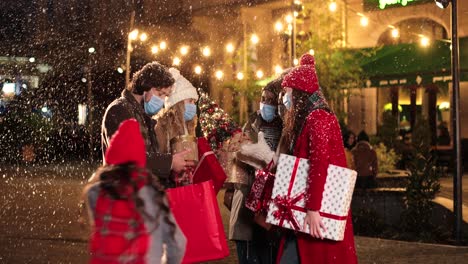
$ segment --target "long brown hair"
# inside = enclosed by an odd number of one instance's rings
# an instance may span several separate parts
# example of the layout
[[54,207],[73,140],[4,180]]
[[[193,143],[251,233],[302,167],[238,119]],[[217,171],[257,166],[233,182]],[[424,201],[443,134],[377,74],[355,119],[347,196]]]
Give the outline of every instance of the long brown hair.
[[311,102],[309,100],[310,94],[293,88],[292,93],[292,97],[293,103],[290,110],[285,113],[284,124],[280,149],[280,153],[290,153],[291,149],[290,148],[291,144],[299,135],[301,129],[310,111]]
[[180,101],[170,108],[166,109],[161,112],[156,116],[157,122],[155,129],[158,145],[159,143],[159,152],[164,153],[170,152],[169,141],[173,138],[177,136],[185,134],[184,127],[184,123],[187,127],[187,130],[189,135],[195,136],[195,129],[197,122],[197,117],[195,116],[192,120],[188,121],[184,120],[185,105],[184,101]]

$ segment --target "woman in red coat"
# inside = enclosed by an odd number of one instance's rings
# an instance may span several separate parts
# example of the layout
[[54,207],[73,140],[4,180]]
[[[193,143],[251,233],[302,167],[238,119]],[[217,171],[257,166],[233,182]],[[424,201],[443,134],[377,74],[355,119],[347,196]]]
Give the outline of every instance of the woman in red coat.
[[315,69],[315,61],[313,56],[306,54],[300,59],[300,65],[285,76],[282,85],[286,91],[283,101],[288,111],[285,117],[285,126],[282,135],[286,135],[285,141],[289,153],[297,157],[309,159],[310,167],[306,200],[307,215],[303,225],[304,230],[310,227],[310,234],[302,233],[290,234],[284,249],[283,257],[277,259],[282,263],[290,263],[294,256],[294,249],[296,242],[300,263],[306,264],[311,263],[357,263],[353,233],[351,213],[348,214],[347,224],[343,241],[335,241],[323,239],[321,231],[323,224],[319,212],[322,200],[322,195],[327,175],[327,168],[331,164],[343,167],[347,167],[344,148],[338,120],[329,107],[320,89]]

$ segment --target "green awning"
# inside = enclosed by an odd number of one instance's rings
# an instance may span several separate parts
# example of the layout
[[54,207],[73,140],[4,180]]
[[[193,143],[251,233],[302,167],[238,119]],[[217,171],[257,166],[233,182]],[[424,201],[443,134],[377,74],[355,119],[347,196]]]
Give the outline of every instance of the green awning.
[[[438,83],[443,83],[451,81],[451,56],[450,43],[441,41],[434,41],[427,47],[423,47],[418,44],[404,44],[384,46],[376,49],[364,49],[359,51],[357,56],[367,81],[365,86],[369,87],[391,86],[398,85],[420,85]],[[459,43],[460,49],[460,58],[461,80],[468,81],[468,38],[462,38]]]

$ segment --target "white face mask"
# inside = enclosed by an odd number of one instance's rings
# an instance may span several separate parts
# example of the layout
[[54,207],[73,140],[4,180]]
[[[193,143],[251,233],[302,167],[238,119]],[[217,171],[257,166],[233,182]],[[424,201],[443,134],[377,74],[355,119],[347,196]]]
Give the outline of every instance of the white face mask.
[[287,92],[288,93],[285,93],[282,99],[283,101],[283,103],[287,110],[290,110],[292,106],[292,94]]

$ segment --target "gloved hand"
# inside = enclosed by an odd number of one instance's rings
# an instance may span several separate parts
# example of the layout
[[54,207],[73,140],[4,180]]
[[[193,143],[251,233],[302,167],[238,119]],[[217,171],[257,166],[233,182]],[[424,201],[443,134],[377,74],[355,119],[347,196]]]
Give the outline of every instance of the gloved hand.
[[271,150],[270,146],[266,142],[263,132],[258,132],[258,143],[252,144],[246,144],[242,145],[236,156],[238,160],[252,166],[257,169],[261,169],[268,165],[271,162],[275,155],[275,152]]

